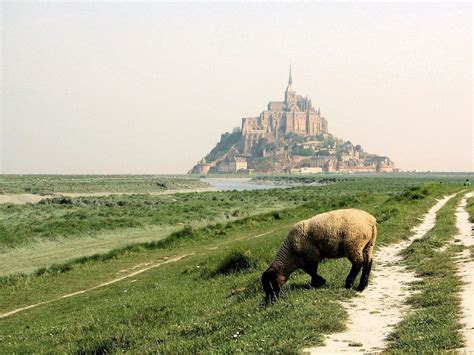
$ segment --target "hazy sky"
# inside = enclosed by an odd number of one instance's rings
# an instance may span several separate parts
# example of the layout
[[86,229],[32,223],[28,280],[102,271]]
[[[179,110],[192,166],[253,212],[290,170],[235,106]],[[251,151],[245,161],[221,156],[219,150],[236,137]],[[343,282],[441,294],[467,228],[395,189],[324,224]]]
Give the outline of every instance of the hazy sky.
[[0,6],[2,43],[1,142],[1,173],[185,173],[216,144],[222,133],[240,125],[242,116],[258,116],[270,100],[282,100],[287,80],[289,63],[293,66],[294,87],[299,94],[308,95],[328,120],[330,133],[361,145],[366,151],[391,157],[401,169],[473,171],[472,74],[472,11],[470,3],[419,4],[285,3],[235,4],[213,3],[36,3],[2,2]]

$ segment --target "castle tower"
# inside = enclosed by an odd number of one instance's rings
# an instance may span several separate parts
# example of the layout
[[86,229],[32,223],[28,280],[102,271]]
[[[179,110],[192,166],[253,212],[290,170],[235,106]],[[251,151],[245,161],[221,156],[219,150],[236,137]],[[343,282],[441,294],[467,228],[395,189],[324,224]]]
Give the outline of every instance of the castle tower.
[[292,86],[293,80],[292,82],[291,64],[290,67],[288,85],[285,92],[285,98],[286,110],[289,111],[298,111],[296,93],[293,88]]

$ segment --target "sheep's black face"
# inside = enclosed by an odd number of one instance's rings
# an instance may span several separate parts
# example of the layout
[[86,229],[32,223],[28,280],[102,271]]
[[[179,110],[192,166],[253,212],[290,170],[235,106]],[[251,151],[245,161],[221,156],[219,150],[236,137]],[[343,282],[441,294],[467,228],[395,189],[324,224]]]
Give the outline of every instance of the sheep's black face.
[[269,267],[263,274],[261,279],[262,283],[263,289],[266,295],[266,302],[273,302],[277,301],[279,293],[280,293],[281,287],[278,281],[278,274],[275,269]]

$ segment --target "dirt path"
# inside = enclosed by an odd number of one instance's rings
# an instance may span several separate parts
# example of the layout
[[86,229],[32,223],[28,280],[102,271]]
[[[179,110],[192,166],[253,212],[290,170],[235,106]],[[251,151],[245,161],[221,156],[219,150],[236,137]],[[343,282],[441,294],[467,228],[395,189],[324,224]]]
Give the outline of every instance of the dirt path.
[[374,260],[375,265],[371,277],[371,282],[368,288],[358,297],[343,303],[349,317],[347,328],[344,332],[331,334],[326,338],[326,345],[306,349],[302,351],[317,354],[331,354],[345,352],[355,353],[366,352],[379,352],[385,349],[387,336],[392,333],[396,324],[401,321],[408,308],[405,302],[412,292],[408,288],[408,284],[416,280],[415,274],[406,270],[401,264],[402,257],[398,254],[415,240],[423,237],[435,225],[437,213],[453,195],[439,200],[424,217],[422,223],[413,229],[413,234],[409,239],[393,245],[384,246],[377,250]]
[[461,299],[462,315],[461,322],[464,326],[463,331],[465,346],[459,351],[465,353],[474,353],[474,256],[468,248],[474,246],[473,225],[469,219],[469,215],[465,208],[468,198],[474,197],[474,193],[470,192],[465,195],[456,209],[456,223],[459,233],[455,238],[455,244],[461,244],[466,247],[457,257],[458,274],[465,284],[461,293]]
[[152,265],[138,270],[128,274],[100,284],[92,287],[71,293],[46,301],[41,302],[27,306],[23,307],[1,314],[0,315],[0,319],[8,317],[13,315],[19,312],[57,301],[66,298],[72,297],[77,295],[86,293],[96,289],[104,287],[118,282],[128,278],[133,277],[151,269],[158,267],[162,265],[178,261],[188,256],[193,255],[193,253],[173,257],[162,262],[158,263]]

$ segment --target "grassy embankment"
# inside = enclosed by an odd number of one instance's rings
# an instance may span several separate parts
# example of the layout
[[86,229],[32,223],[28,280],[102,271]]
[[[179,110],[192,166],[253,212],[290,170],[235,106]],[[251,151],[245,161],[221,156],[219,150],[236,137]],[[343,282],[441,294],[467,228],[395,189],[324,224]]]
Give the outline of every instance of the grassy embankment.
[[97,193],[104,192],[127,193],[137,193],[160,192],[167,190],[172,190],[198,188],[205,188],[209,186],[207,183],[203,182],[196,178],[191,178],[183,176],[138,175],[0,175],[0,194],[10,194],[27,193],[45,195],[63,193]]
[[9,247],[24,245],[35,241],[60,239],[94,235],[104,231],[120,230],[126,228],[143,228],[149,226],[175,226],[203,222],[223,221],[233,218],[244,217],[258,211],[282,208],[297,203],[302,203],[304,198],[316,196],[314,192],[305,197],[299,190],[285,194],[272,194],[265,190],[250,192],[233,192],[219,193],[215,192],[203,193],[182,193],[171,195],[156,196],[144,195],[117,195],[94,197],[59,197],[47,199],[35,204],[18,205],[10,204],[0,205],[0,219],[2,223],[0,227],[0,246]]
[[292,352],[305,346],[320,344],[324,334],[342,329],[347,315],[337,301],[355,296],[355,291],[345,290],[342,286],[350,266],[347,260],[331,260],[322,264],[320,272],[328,281],[327,285],[317,290],[307,288],[308,277],[301,272],[296,273],[285,288],[279,303],[270,307],[262,307],[263,297],[260,290],[259,275],[268,264],[292,223],[320,212],[342,207],[358,207],[374,213],[379,221],[379,244],[394,242],[407,236],[424,212],[435,203],[435,198],[460,189],[456,186],[432,185],[425,188],[414,188],[402,193],[357,193],[339,196],[324,196],[300,206],[198,230],[187,229],[164,240],[114,252],[109,257],[85,260],[72,265],[66,270],[54,270],[37,277],[25,278],[11,284],[5,282],[0,295],[2,313],[25,305],[54,298],[66,293],[83,289],[131,272],[136,265],[157,261],[169,256],[193,253],[180,261],[164,265],[134,277],[90,292],[25,311],[0,321],[3,330],[0,341],[0,352],[55,351],[160,351],[177,352],[214,351],[279,351]]
[[140,195],[124,195],[89,197],[59,197],[48,199],[36,204],[17,205],[0,203],[0,276],[16,273],[28,273],[40,268],[99,253],[103,253],[132,244],[160,240],[186,226],[195,228],[214,223],[223,223],[257,214],[303,204],[308,201],[333,196],[347,196],[357,193],[371,194],[376,193],[396,194],[415,184],[412,180],[376,177],[351,181],[346,180],[326,186],[304,187],[280,190],[236,191],[197,193],[184,193],[160,196]]
[[413,284],[412,288],[415,292],[408,301],[414,310],[397,326],[396,331],[391,337],[390,351],[406,353],[418,352],[419,353],[455,349],[462,346],[461,326],[459,322],[460,314],[460,307],[458,295],[462,282],[456,272],[455,255],[462,250],[462,246],[451,245],[439,250],[451,239],[457,234],[455,210],[464,194],[464,192],[452,199],[439,211],[434,228],[423,238],[414,242],[411,246],[404,251],[407,267],[417,273],[421,280]]
[[36,204],[17,205],[11,204],[0,204],[0,275],[23,272],[31,272],[36,269],[87,255],[102,253],[134,243],[162,239],[186,226],[195,228],[204,226],[210,223],[223,223],[257,214],[300,204],[321,194],[318,190],[291,189],[284,192],[261,191],[190,193],[157,196],[143,195],[120,195],[96,197],[59,197],[45,200]]
[[396,194],[416,184],[412,181],[403,179],[372,178],[355,181],[344,181],[327,186],[319,186],[308,188],[303,187],[280,190],[233,191],[196,193],[180,193],[171,195],[153,196],[144,194],[99,196],[95,197],[58,197],[46,199],[36,204],[17,205],[11,204],[0,204],[0,247],[16,247],[36,241],[85,236],[89,237],[104,231],[121,230],[125,228],[142,228],[150,226],[176,226],[198,222],[208,223],[246,217],[258,213],[290,207],[316,199],[332,196],[347,196],[356,193],[368,194],[377,193]]
[[131,195],[88,197],[60,197],[45,200],[40,203],[22,205],[0,204],[0,275],[31,272],[39,268],[85,256],[102,253],[131,244],[162,239],[186,225],[196,228],[211,223],[222,223],[269,211],[290,207],[327,196],[339,196],[357,193],[397,193],[414,184],[411,180],[377,178],[354,182],[341,182],[327,186],[320,186],[309,188],[296,188],[281,190],[208,192],[208,193],[186,193],[160,196],[140,195]]

